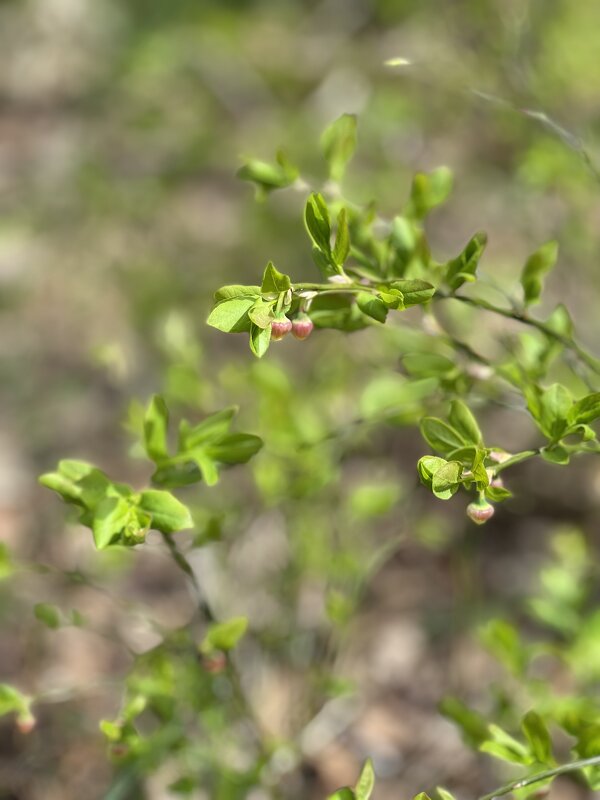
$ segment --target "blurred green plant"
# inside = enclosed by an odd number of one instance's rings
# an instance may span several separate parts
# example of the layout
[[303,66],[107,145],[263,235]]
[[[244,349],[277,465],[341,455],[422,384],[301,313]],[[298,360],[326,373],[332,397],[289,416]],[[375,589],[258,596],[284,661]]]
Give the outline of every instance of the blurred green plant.
[[[145,408],[132,403],[128,426],[137,439],[132,452],[151,461],[154,470],[148,485],[140,489],[111,480],[101,469],[82,461],[64,460],[39,479],[72,507],[78,521],[91,529],[98,551],[142,546],[150,529],[159,532],[167,552],[192,585],[197,613],[181,630],[161,630],[161,643],[133,660],[120,712],[100,725],[117,772],[107,798],[124,797],[137,781],[163,763],[175,762],[179,776],[169,789],[184,796],[201,786],[219,798],[243,798],[255,785],[280,798],[281,760],[292,770],[302,761],[301,732],[328,699],[348,691],[331,667],[369,579],[397,545],[397,540],[365,536],[373,521],[391,515],[404,490],[401,481],[376,482],[367,468],[350,493],[340,491],[339,454],[366,443],[381,424],[417,426],[434,454],[417,460],[418,479],[439,499],[448,500],[462,489],[474,496],[466,513],[478,525],[491,519],[495,504],[511,498],[500,473],[537,456],[554,465],[567,465],[571,457],[600,453],[594,424],[600,418],[599,361],[579,345],[568,310],[560,304],[543,320],[530,312],[542,295],[544,278],[557,260],[556,242],[545,244],[525,261],[518,288],[499,304],[489,302],[479,267],[488,239],[476,232],[457,256],[439,263],[432,255],[425,229],[426,218],[451,194],[452,176],[447,167],[415,176],[403,212],[388,220],[379,215],[374,204],[359,206],[343,196],[342,182],[356,146],[357,118],[345,114],[324,132],[320,145],[328,167],[328,183],[313,192],[298,168],[279,152],[274,163],[248,159],[238,176],[255,184],[260,200],[283,188],[309,192],[304,208],[304,223],[320,281],[296,282],[269,262],[258,285],[226,285],[217,290],[208,323],[222,332],[248,334],[252,354],[263,359],[272,343],[291,334],[300,341],[323,336],[321,391],[308,399],[278,366],[262,360],[243,370],[224,364],[219,382],[234,391],[251,386],[260,394],[255,414],[267,444],[253,434],[230,432],[237,409],[229,406],[196,422],[180,421],[176,441],[169,434],[169,406],[186,405],[196,414],[207,405],[208,390],[196,373],[201,354],[177,320],[167,320],[164,347],[169,353],[165,397],[156,395]],[[591,787],[598,786],[598,710],[581,691],[570,704],[564,698],[550,710],[548,696],[526,674],[538,651],[523,644],[511,623],[498,620],[489,624],[482,637],[531,697],[531,709],[514,709],[511,724],[488,720],[452,697],[442,703],[442,711],[462,727],[466,738],[482,751],[525,768],[525,776],[487,796],[485,800],[511,792],[523,797],[559,775],[581,769]],[[211,506],[211,500],[182,502],[174,493],[201,482],[213,487],[225,467],[251,461],[262,511],[274,510],[285,498],[291,557],[272,581],[289,617],[281,630],[255,627],[247,616],[217,619],[191,561],[191,552],[223,538],[240,508]],[[306,677],[306,703],[284,742],[267,731],[243,682],[243,647],[264,643]],[[578,583],[568,582],[581,559],[564,574],[559,566],[544,575],[545,594],[531,600],[530,612],[572,639],[562,655],[576,664],[586,662],[598,621],[582,619]],[[500,442],[488,443],[477,419],[486,404],[508,395],[524,405],[539,431],[537,446],[509,453]],[[367,327],[378,328],[382,340],[364,360],[336,365],[336,347],[327,350],[325,328],[350,333]],[[302,629],[296,619],[302,580],[308,576],[323,583],[327,621]],[[524,326],[498,359],[479,351],[487,314]],[[19,726],[30,727],[35,700],[6,685],[2,713],[16,713]],[[369,800],[374,789],[375,771],[368,760],[355,786],[338,789],[331,800]],[[548,727],[551,720],[575,737],[574,761],[557,766]],[[338,396],[347,385],[361,384],[360,416],[339,415],[340,401],[328,382],[335,371]],[[37,603],[33,614],[50,629],[86,621],[66,617],[50,603]],[[474,311],[470,342],[457,335],[449,306]],[[400,355],[404,373],[380,374],[380,364]],[[194,529],[186,550],[179,543],[178,532]],[[559,384],[550,377],[558,368],[565,377]],[[439,789],[440,800],[453,798],[447,790]]]

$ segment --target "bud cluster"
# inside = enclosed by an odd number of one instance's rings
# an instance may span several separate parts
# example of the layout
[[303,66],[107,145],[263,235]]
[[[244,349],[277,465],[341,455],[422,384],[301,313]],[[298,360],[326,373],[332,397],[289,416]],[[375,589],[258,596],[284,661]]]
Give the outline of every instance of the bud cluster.
[[309,316],[305,313],[301,312],[291,321],[285,314],[281,313],[277,315],[271,324],[271,340],[276,342],[280,340],[291,331],[292,335],[299,340],[304,340],[309,337],[314,327],[313,323]]

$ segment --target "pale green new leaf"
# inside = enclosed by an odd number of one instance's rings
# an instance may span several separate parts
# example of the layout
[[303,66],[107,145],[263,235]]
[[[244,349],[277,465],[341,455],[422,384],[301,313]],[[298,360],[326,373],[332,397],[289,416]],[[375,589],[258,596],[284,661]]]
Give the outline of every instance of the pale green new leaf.
[[169,415],[168,409],[163,398],[158,395],[154,395],[151,400],[146,411],[144,419],[144,442],[146,451],[149,457],[153,460],[159,460],[168,457],[167,442],[167,435]]
[[375,783],[375,775],[371,759],[367,759],[361,771],[361,773],[357,783],[354,789],[356,800],[369,800],[373,791]]
[[169,492],[161,490],[146,490],[140,494],[139,506],[143,511],[150,515],[151,527],[164,533],[172,533],[193,527],[193,521],[189,509]]
[[241,616],[230,619],[221,623],[214,623],[209,628],[200,647],[203,652],[215,650],[229,651],[235,647],[246,632],[248,625],[248,618]]
[[558,243],[555,241],[550,241],[541,247],[529,257],[523,269],[521,276],[521,284],[523,288],[525,305],[532,305],[538,302],[542,291],[543,283],[542,278],[556,263],[558,252]]
[[329,165],[330,178],[338,182],[343,178],[347,164],[353,156],[356,145],[356,138],[357,120],[355,115],[344,114],[326,128],[321,138],[321,146],[325,157]]
[[473,414],[462,400],[458,399],[454,399],[451,403],[451,408],[449,416],[449,421],[451,425],[462,437],[467,442],[476,446],[480,445],[482,441],[482,435],[476,420]]

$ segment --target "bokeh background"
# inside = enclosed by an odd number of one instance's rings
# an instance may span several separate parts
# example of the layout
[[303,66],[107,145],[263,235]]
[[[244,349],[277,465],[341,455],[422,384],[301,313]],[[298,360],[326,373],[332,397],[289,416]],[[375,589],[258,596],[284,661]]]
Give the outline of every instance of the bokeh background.
[[[139,782],[118,785],[97,725],[100,717],[114,718],[131,658],[157,644],[148,617],[174,628],[189,620],[194,601],[158,542],[119,556],[95,553],[88,532],[67,521],[59,501],[35,482],[60,456],[87,458],[115,477],[142,485],[150,471],[129,449],[141,402],[160,390],[175,409],[196,417],[232,403],[240,405],[240,429],[259,433],[268,443],[251,467],[234,469],[215,489],[197,488],[190,495],[200,544],[190,557],[218,615],[249,614],[252,624],[241,671],[262,726],[275,739],[301,741],[301,757],[290,765],[281,754],[283,798],[318,798],[353,779],[364,756],[372,755],[381,778],[377,799],[399,798],[441,782],[467,797],[490,790],[506,773],[470,752],[436,706],[448,691],[484,705],[490,683],[503,677],[473,632],[502,608],[523,616],[521,596],[535,591],[557,533],[594,549],[600,500],[600,471],[592,460],[564,471],[542,464],[518,469],[519,493],[483,532],[467,529],[460,503],[445,506],[416,485],[414,462],[427,449],[410,425],[419,409],[400,408],[395,426],[352,424],[371,413],[383,386],[397,391],[405,379],[400,359],[416,342],[399,326],[356,333],[320,332],[304,344],[284,342],[256,363],[244,337],[225,336],[204,326],[214,289],[227,282],[256,283],[268,259],[298,280],[315,276],[301,214],[305,195],[295,187],[256,203],[252,187],[234,177],[245,156],[270,160],[280,146],[315,186],[327,176],[317,142],[323,128],[343,112],[359,114],[359,147],[344,188],[354,203],[376,202],[386,217],[403,208],[413,172],[447,164],[457,176],[453,198],[427,222],[432,246],[440,261],[455,255],[475,230],[487,230],[491,241],[481,269],[491,281],[510,288],[529,253],[553,237],[562,248],[540,314],[563,300],[572,310],[581,339],[592,351],[599,338],[600,164],[600,5],[594,0],[245,0],[1,0],[0,7],[0,537],[4,545],[0,589],[0,679],[44,696],[35,732],[24,738],[6,721],[0,728],[0,797],[4,800],[141,797],[156,800],[177,796],[166,788],[177,776],[168,762]],[[527,416],[499,406],[483,415],[485,430],[507,447],[526,448],[536,433]],[[32,612],[39,601],[78,611],[87,624],[46,630]],[[199,798],[271,797],[231,779],[192,796]],[[481,326],[482,347],[494,354],[508,327],[488,318]],[[599,677],[595,620],[584,655],[591,683]],[[554,788],[556,798],[586,796],[566,782]],[[467,315],[455,320],[468,338],[480,319]],[[12,576],[8,553],[30,566]],[[394,56],[408,60],[406,66],[384,66]]]

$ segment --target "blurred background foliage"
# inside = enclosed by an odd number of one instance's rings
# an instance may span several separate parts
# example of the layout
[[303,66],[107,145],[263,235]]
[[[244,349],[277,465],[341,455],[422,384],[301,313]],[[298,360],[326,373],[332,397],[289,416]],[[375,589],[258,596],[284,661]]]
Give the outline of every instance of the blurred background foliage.
[[[484,757],[472,757],[435,708],[444,693],[466,696],[489,715],[519,703],[479,643],[477,629],[496,615],[510,616],[526,637],[562,635],[569,655],[542,665],[542,677],[556,691],[582,684],[593,693],[598,674],[592,587],[582,598],[570,577],[583,567],[553,536],[566,520],[590,560],[597,548],[600,471],[592,462],[561,472],[547,464],[522,465],[519,497],[502,508],[483,534],[468,528],[459,508],[436,503],[417,483],[414,464],[424,445],[405,425],[419,418],[420,404],[402,393],[407,371],[400,357],[429,348],[427,332],[405,325],[353,333],[317,332],[305,343],[283,342],[256,363],[243,337],[225,337],[204,325],[214,289],[225,283],[256,283],[268,259],[300,281],[315,275],[301,216],[306,193],[294,186],[256,203],[252,187],[234,177],[245,156],[271,160],[279,146],[315,186],[327,178],[318,143],[323,128],[343,112],[359,114],[359,148],[345,183],[346,197],[391,216],[402,209],[413,173],[446,164],[456,174],[453,196],[427,220],[428,236],[439,261],[457,253],[475,230],[487,230],[491,241],[482,268],[493,290],[513,284],[528,254],[550,238],[560,241],[560,264],[550,277],[541,314],[563,301],[571,308],[582,340],[593,349],[600,333],[597,310],[600,196],[599,4],[593,0],[460,0],[444,4],[423,0],[3,0],[0,4],[0,363],[3,387],[0,435],[0,532],[9,549],[0,563],[1,679],[46,696],[36,731],[26,740],[4,724],[1,731],[0,797],[4,800],[91,796],[164,798],[179,775],[168,761],[143,780],[123,784],[120,767],[107,764],[97,719],[114,717],[133,653],[161,659],[149,617],[173,631],[187,624],[194,604],[156,542],[142,553],[97,554],[79,529],[62,521],[62,509],[34,481],[61,456],[85,457],[123,480],[144,482],[148,470],[128,456],[147,396],[158,390],[178,412],[200,416],[232,403],[240,406],[241,428],[261,435],[267,444],[249,468],[237,468],[212,489],[194,488],[187,497],[196,522],[191,559],[218,615],[248,614],[252,628],[241,657],[247,692],[272,750],[267,783],[282,784],[281,795],[252,793],[258,767],[228,750],[230,724],[214,692],[204,725],[228,742],[192,755],[207,765],[205,798],[318,797],[353,778],[365,755],[373,755],[383,800],[445,782],[459,793],[488,791],[499,777]],[[536,437],[530,420],[494,404],[481,418],[488,437],[523,450]],[[508,326],[461,308],[452,320],[465,339],[476,329],[488,354],[501,353]],[[32,607],[42,601],[82,614],[56,630],[44,631]],[[401,401],[388,426],[368,421],[385,407],[386,390]],[[563,591],[574,605],[560,622],[552,606]],[[571,625],[590,602],[587,638]],[[563,552],[563,580],[546,566]],[[160,742],[147,759],[152,767],[161,761]],[[540,569],[547,595],[535,594]],[[405,66],[385,66],[392,57],[409,61]],[[490,699],[490,674],[498,684]]]

